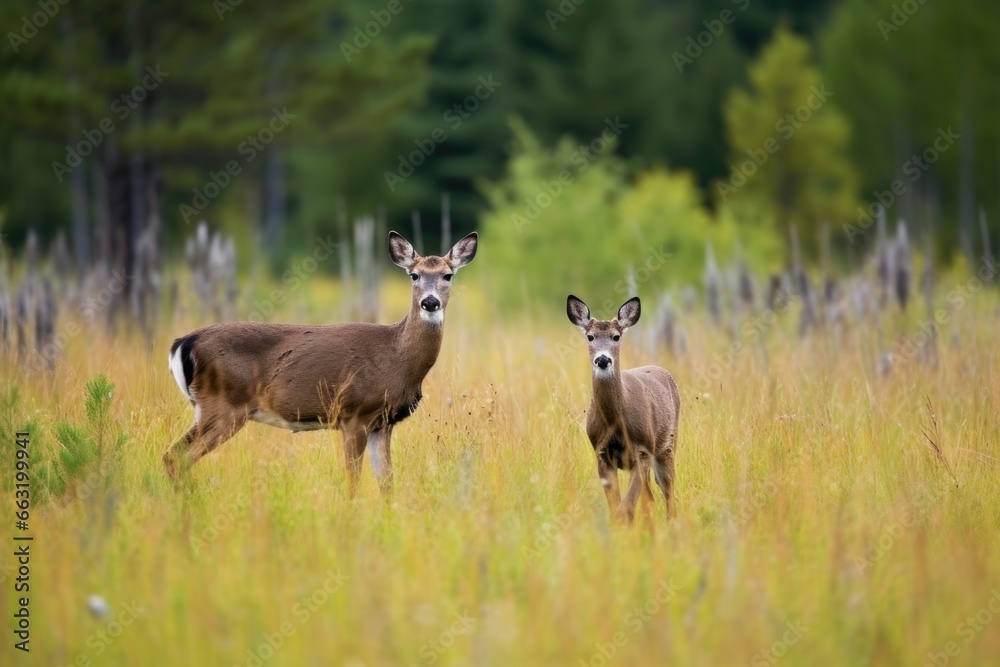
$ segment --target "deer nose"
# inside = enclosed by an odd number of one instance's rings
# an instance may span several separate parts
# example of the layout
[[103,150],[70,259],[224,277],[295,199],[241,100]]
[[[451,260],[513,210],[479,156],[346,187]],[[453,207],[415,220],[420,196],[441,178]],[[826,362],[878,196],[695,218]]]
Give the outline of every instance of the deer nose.
[[439,299],[434,296],[426,296],[420,303],[421,308],[426,311],[431,312],[435,312],[441,308],[441,303]]
[[612,359],[606,355],[602,354],[594,358],[594,362],[597,367],[602,370],[605,370],[613,364]]

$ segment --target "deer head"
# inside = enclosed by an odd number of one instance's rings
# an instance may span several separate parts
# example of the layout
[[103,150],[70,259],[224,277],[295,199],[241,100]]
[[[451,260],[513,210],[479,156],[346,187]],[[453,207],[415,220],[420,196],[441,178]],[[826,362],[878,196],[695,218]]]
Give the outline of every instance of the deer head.
[[390,257],[395,264],[406,271],[412,282],[412,294],[411,311],[418,312],[423,321],[439,325],[444,322],[444,312],[449,300],[451,281],[455,272],[470,263],[476,255],[478,240],[477,232],[473,232],[459,240],[444,257],[418,255],[410,243],[403,236],[392,230],[388,239]]
[[570,321],[582,330],[588,340],[588,350],[592,364],[592,369],[595,379],[609,378],[620,372],[619,359],[620,343],[623,333],[638,322],[641,310],[639,297],[634,297],[625,302],[620,308],[616,319],[608,320],[598,320],[593,318],[587,305],[581,300],[573,295],[569,295],[567,301],[567,313]]

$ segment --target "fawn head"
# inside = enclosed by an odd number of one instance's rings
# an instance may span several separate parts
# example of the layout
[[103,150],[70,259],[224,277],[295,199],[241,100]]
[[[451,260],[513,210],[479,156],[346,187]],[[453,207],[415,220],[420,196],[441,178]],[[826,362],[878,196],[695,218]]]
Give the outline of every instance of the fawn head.
[[595,377],[601,378],[613,376],[619,366],[620,341],[624,332],[638,322],[641,310],[639,297],[634,297],[625,302],[620,308],[616,319],[608,320],[599,320],[592,318],[588,307],[581,299],[569,294],[567,301],[567,313],[570,321],[581,329],[587,338],[589,355],[592,363],[592,371]]
[[412,282],[412,299],[411,310],[417,310],[424,321],[434,324],[442,324],[444,320],[444,312],[449,299],[451,281],[455,272],[470,263],[476,255],[478,240],[477,232],[473,232],[459,240],[444,257],[434,256],[423,257],[417,254],[411,244],[401,235],[392,230],[388,236],[389,253],[393,262],[406,271]]

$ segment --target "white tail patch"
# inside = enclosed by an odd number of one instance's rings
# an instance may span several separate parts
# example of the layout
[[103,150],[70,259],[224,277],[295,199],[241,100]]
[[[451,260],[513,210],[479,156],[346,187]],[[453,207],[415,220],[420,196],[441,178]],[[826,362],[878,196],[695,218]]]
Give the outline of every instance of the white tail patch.
[[183,363],[181,357],[183,345],[178,345],[175,351],[168,356],[170,369],[181,391],[190,401],[195,400],[189,390],[184,372]]

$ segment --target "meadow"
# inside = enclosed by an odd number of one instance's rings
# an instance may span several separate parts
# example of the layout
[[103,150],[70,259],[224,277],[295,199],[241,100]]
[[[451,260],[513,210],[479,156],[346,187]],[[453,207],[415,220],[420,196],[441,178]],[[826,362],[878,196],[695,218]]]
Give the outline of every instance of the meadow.
[[[4,495],[12,499],[13,431],[29,423],[33,461],[57,460],[59,424],[72,424],[100,444],[100,459],[48,498],[37,491],[32,509],[31,653],[13,649],[12,500],[5,499],[2,597],[5,619],[0,664],[75,665],[591,665],[990,665],[1000,656],[1000,360],[996,343],[1000,299],[985,287],[959,303],[940,298],[950,317],[937,338],[938,364],[919,363],[905,350],[922,329],[920,312],[883,316],[881,343],[871,329],[854,325],[798,336],[794,309],[753,337],[738,327],[733,338],[696,313],[684,320],[689,350],[677,357],[637,336],[623,343],[624,366],[657,363],[672,371],[682,391],[676,491],[677,518],[667,523],[658,491],[655,530],[611,522],[583,425],[591,389],[584,339],[564,317],[564,303],[536,304],[517,318],[495,313],[487,286],[467,286],[452,296],[441,356],[425,382],[421,408],[394,431],[395,497],[382,501],[366,461],[359,497],[349,501],[339,433],[289,433],[254,423],[195,467],[190,488],[180,494],[169,485],[159,457],[189,426],[194,416],[166,367],[171,339],[203,324],[193,311],[161,323],[153,336],[93,327],[69,339],[54,372],[30,371],[5,361],[1,373]],[[335,322],[338,284],[316,276],[272,319]],[[406,310],[407,284],[395,273],[384,283],[380,322],[395,321]],[[107,413],[87,414],[87,383],[103,373],[114,386]],[[898,350],[891,373],[878,373],[879,344]],[[36,488],[45,480],[42,468],[32,470]],[[94,594],[107,606],[87,609]]]

